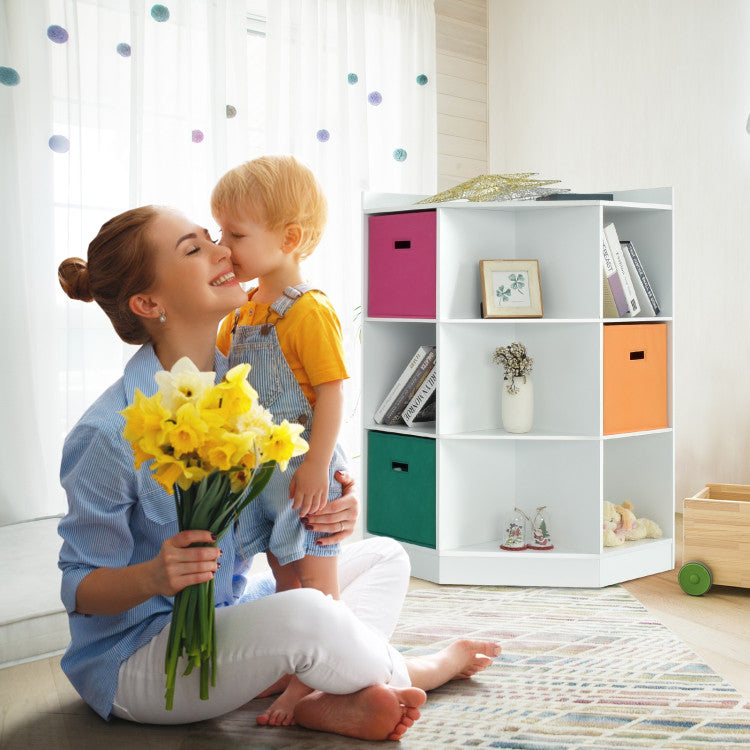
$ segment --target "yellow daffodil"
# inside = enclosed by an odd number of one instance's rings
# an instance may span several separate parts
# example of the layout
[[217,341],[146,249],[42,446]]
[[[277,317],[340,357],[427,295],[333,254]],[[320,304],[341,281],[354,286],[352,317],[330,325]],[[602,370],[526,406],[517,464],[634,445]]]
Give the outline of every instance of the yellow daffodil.
[[166,432],[166,438],[173,448],[175,455],[179,456],[193,453],[198,450],[203,443],[209,430],[209,426],[194,403],[185,403],[177,410],[174,423]]
[[153,477],[171,496],[174,492],[173,486],[178,483],[181,488],[184,481],[185,471],[187,467],[183,462],[171,456],[165,454],[155,460],[152,466]]
[[[248,432],[237,434],[224,431],[220,441],[212,441],[207,451],[202,452],[210,465],[222,471],[227,471],[239,465],[248,466],[243,460],[247,454],[255,455],[255,436]],[[253,459],[253,463],[247,468],[252,468],[255,463]]]
[[184,467],[182,476],[176,481],[181,490],[187,490],[192,486],[198,484],[206,478],[211,472],[211,470],[199,465],[192,465],[192,464],[184,466]]
[[146,397],[140,390],[136,389],[133,403],[120,412],[126,420],[122,435],[130,442],[140,439],[149,434],[153,435],[161,433],[165,422],[170,416],[170,412],[162,405],[162,395],[158,392],[151,397]]
[[262,444],[262,462],[271,461],[277,462],[282,471],[286,470],[288,462],[292,457],[305,453],[308,449],[308,443],[300,436],[304,429],[302,425],[290,423],[285,419],[281,424],[276,425],[268,437]]
[[223,380],[214,387],[211,397],[220,399],[222,410],[228,414],[236,415],[244,413],[252,408],[253,404],[257,402],[258,394],[248,381],[247,376],[250,370],[250,364],[240,364],[229,370]]
[[141,465],[154,457],[153,453],[143,450],[139,442],[133,442],[131,444],[134,456],[134,463],[136,470],[140,469]]
[[[173,451],[167,442],[166,436],[166,432],[162,431],[160,434],[148,433],[141,438],[137,443],[139,450],[150,457],[158,458],[166,454],[173,456]],[[172,424],[168,421],[167,425]]]

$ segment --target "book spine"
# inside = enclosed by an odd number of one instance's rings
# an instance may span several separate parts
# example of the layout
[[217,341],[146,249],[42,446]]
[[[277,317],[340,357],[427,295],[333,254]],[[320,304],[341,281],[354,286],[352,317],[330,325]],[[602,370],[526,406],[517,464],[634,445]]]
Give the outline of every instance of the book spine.
[[617,308],[618,316],[623,317],[628,315],[629,309],[622,286],[613,258],[610,252],[606,237],[602,238],[602,256],[605,275]]
[[428,374],[436,358],[436,351],[435,347],[431,347],[424,358],[420,362],[413,371],[411,376],[392,405],[387,411],[382,421],[382,424],[389,425],[395,425],[401,422],[401,413],[409,402]]
[[405,408],[402,413],[402,417],[407,426],[412,426],[420,412],[427,403],[437,386],[437,369],[434,364],[427,376]]
[[409,380],[415,369],[420,362],[427,354],[430,349],[430,346],[420,346],[400,375],[374,414],[374,420],[378,423],[382,423],[385,416],[389,409],[394,403]]
[[651,309],[654,315],[658,316],[660,312],[660,306],[634,246],[631,241],[621,241],[621,246],[632,264],[636,274]]
[[432,392],[432,393],[426,402],[418,412],[413,421],[414,423],[419,422],[436,422],[436,401],[437,389]]
[[632,280],[629,273],[615,227],[612,222],[605,226],[604,233],[614,260],[618,275],[621,281],[626,300],[629,310],[629,316],[634,317],[640,312],[640,307]]
[[617,318],[619,315],[615,301],[603,267],[602,268],[602,288],[603,296],[602,313],[604,318]]

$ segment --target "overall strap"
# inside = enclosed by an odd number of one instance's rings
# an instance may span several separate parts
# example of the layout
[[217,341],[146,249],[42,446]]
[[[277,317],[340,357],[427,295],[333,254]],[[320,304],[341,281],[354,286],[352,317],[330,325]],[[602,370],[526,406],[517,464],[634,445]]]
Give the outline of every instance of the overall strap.
[[313,288],[312,284],[302,283],[295,287],[289,286],[284,289],[282,296],[272,303],[269,309],[274,311],[279,317],[283,317],[300,297],[305,293]]
[[234,319],[230,335],[234,336],[237,326],[239,321],[241,308],[237,308],[235,311]]

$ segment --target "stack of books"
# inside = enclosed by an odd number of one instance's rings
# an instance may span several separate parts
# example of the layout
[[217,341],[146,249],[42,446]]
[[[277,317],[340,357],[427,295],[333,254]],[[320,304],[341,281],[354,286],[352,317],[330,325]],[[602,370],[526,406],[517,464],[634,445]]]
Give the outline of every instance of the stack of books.
[[604,299],[603,314],[605,318],[632,317],[638,316],[649,317],[659,316],[660,306],[642,263],[632,242],[627,240],[620,240],[614,222],[609,222],[604,227],[602,246],[602,266]]
[[435,421],[435,412],[437,381],[436,356],[436,346],[423,345],[416,351],[383,401],[375,412],[374,419],[378,424],[391,425],[405,424],[410,427],[416,422],[428,422]]

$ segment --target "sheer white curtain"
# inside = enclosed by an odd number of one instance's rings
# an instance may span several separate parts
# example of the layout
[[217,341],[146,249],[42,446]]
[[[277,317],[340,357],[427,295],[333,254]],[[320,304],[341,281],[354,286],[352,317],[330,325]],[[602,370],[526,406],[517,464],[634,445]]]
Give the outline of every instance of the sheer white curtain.
[[57,430],[57,372],[53,363],[57,343],[55,339],[54,260],[52,213],[52,167],[48,153],[33,144],[48,142],[52,103],[46,92],[50,68],[46,57],[37,53],[27,42],[46,29],[44,8],[39,4],[3,0],[0,16],[0,222],[4,237],[0,283],[0,326],[3,353],[0,362],[0,524],[49,513],[48,499],[56,493],[56,442],[50,436]]
[[208,196],[217,177],[250,150],[253,132],[248,125],[247,38],[245,0],[167,0],[163,5],[137,0],[0,0],[0,208],[6,243],[2,253],[2,345],[5,353],[0,364],[0,472],[0,524],[60,513],[65,507],[57,476],[63,436],[89,403],[120,374],[133,349],[121,343],[97,305],[70,301],[57,285],[56,270],[61,259],[74,255],[85,257],[87,245],[105,220],[129,207],[151,202],[175,206],[210,227]]
[[359,372],[356,314],[360,299],[361,228],[359,206],[362,189],[434,193],[435,153],[434,20],[432,0],[271,0],[163,0],[0,0],[0,217],[5,235],[0,295],[3,357],[0,361],[0,525],[64,511],[58,475],[62,438],[88,404],[118,377],[133,348],[120,343],[98,306],[71,301],[58,288],[55,269],[63,257],[86,255],[87,245],[105,219],[144,202],[172,205],[213,230],[208,198],[213,184],[226,169],[262,153],[293,153],[312,167],[326,188],[331,209],[325,243],[306,263],[307,274],[332,297],[340,313],[354,376],[350,391],[348,452],[357,453],[356,407]]
[[323,242],[305,262],[304,274],[332,298],[341,319],[352,378],[346,389],[348,403],[342,441],[351,458],[359,455],[360,441],[358,402],[362,374],[358,334],[361,293],[362,228],[361,199],[362,190],[432,194],[436,191],[435,13],[432,0],[269,0],[267,9],[266,116],[267,125],[266,148],[270,153],[291,152],[311,166],[321,182],[329,201],[329,221]]

